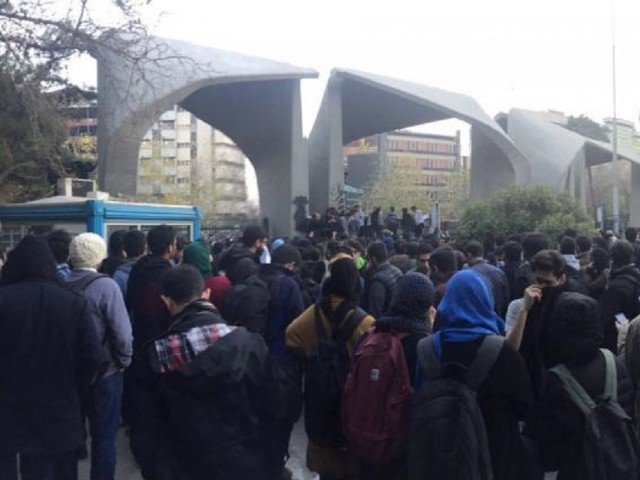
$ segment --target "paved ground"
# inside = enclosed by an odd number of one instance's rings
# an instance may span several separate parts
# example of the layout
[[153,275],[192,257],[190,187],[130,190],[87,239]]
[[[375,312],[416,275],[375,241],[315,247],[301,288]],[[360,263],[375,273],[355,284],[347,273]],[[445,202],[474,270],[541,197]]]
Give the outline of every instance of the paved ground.
[[[292,470],[294,480],[318,480],[318,476],[308,471],[305,466],[306,448],[306,436],[304,432],[303,422],[301,421],[295,426],[290,445],[290,451],[291,457],[286,466]],[[130,453],[128,443],[128,439],[121,429],[118,445],[118,459],[116,476],[117,480],[142,480],[137,466]],[[89,461],[87,460],[80,463],[79,474],[79,480],[89,480]]]

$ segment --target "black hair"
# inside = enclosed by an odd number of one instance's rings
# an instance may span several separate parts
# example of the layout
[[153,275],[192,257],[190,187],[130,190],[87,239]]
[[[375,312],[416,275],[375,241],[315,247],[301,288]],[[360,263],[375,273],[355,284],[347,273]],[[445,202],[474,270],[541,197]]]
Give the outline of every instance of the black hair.
[[169,247],[173,244],[176,239],[176,234],[172,226],[163,224],[155,227],[150,230],[147,235],[147,243],[151,254],[157,256],[164,255]]
[[257,240],[258,241],[267,238],[267,235],[265,231],[261,226],[255,225],[251,225],[246,227],[242,235],[242,243],[244,247],[249,248],[253,247]]
[[549,239],[545,234],[537,232],[533,232],[525,234],[525,235],[522,241],[522,245],[524,256],[528,259],[532,259],[539,251],[545,250],[549,248]]
[[591,251],[590,255],[593,266],[597,272],[602,272],[609,267],[610,259],[608,252],[606,250],[599,248],[595,248]]
[[471,241],[466,244],[464,249],[464,253],[471,257],[476,258],[481,258],[484,254],[484,249],[483,245],[479,242],[475,241]]
[[300,265],[302,260],[300,252],[296,247],[291,245],[285,244],[275,249],[271,255],[272,262],[273,264],[284,265],[294,262],[298,266]]
[[70,234],[66,230],[60,229],[49,232],[46,236],[46,241],[54,257],[57,264],[61,264],[67,262],[69,257],[69,247],[72,239]]
[[169,270],[164,275],[162,281],[162,291],[164,295],[174,300],[177,304],[181,305],[192,302],[200,297],[205,288],[204,280],[202,275],[194,266],[184,264]]
[[561,254],[566,255],[576,255],[576,243],[574,239],[570,237],[563,237],[560,243],[559,249]]
[[554,250],[542,250],[533,257],[531,261],[531,268],[534,273],[537,271],[546,272],[551,272],[556,278],[566,273],[566,262],[560,253]]
[[143,231],[137,230],[131,230],[127,232],[124,241],[124,249],[126,253],[128,258],[133,258],[141,256],[144,253],[146,245],[146,236]]
[[588,236],[582,235],[580,235],[575,238],[578,253],[582,253],[590,251],[592,247],[592,243]]
[[431,254],[434,250],[432,246],[430,244],[426,243],[420,243],[417,248],[417,252],[416,256],[424,255],[425,254]]
[[512,241],[508,241],[503,245],[504,257],[506,261],[512,262],[516,262],[521,261],[522,257],[522,247],[519,242]]
[[388,258],[388,252],[386,247],[383,242],[376,241],[369,246],[367,251],[367,255],[370,259],[374,260],[379,263],[385,262]]
[[109,238],[108,245],[108,255],[118,257],[122,256],[123,252],[125,248],[125,238],[128,231],[122,230],[117,230],[112,233]]
[[610,247],[609,252],[612,262],[616,267],[620,267],[628,265],[634,262],[635,258],[635,253],[634,248],[632,244],[625,240],[618,240]]
[[596,236],[592,237],[592,247],[595,248],[601,248],[606,250],[608,248],[607,245],[606,240],[601,236]]
[[450,273],[456,271],[457,267],[456,255],[453,250],[447,247],[440,247],[431,253],[429,260],[430,267],[436,267],[443,273]]
[[185,249],[188,244],[190,243],[188,239],[181,235],[176,237],[176,248],[178,252],[179,252]]
[[567,228],[562,235],[562,237],[569,237],[573,239],[575,239],[577,236],[577,232],[576,230],[571,228]]

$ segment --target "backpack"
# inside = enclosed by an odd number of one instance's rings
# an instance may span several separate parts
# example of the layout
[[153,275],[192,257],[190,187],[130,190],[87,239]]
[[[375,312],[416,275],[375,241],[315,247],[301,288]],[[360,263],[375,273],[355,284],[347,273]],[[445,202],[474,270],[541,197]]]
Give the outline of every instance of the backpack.
[[602,395],[595,399],[591,398],[565,365],[558,365],[551,369],[560,379],[564,389],[574,403],[586,417],[583,439],[583,451],[580,478],[586,480],[637,480],[640,476],[640,468],[638,441],[634,431],[633,422],[617,401],[617,373],[614,355],[609,350],[601,349],[606,365],[605,387]]
[[407,443],[409,428],[409,407],[413,391],[401,340],[409,335],[393,331],[376,331],[374,327],[358,348],[353,358],[351,370],[345,384],[342,399],[342,418],[343,432],[352,450],[360,457],[375,465],[387,463]]
[[252,275],[240,283],[234,284],[231,290],[226,294],[221,303],[220,310],[222,316],[229,325],[242,326],[252,332],[260,334],[265,337],[268,323],[269,309],[271,302],[271,294],[266,283],[260,279],[257,275]]
[[[441,364],[433,349],[433,337],[420,340],[417,349],[418,359],[428,378],[428,382],[420,388],[412,403],[408,467],[410,480],[440,479],[455,480],[489,480],[493,478],[493,474],[487,436],[483,416],[477,401],[477,390],[483,383],[503,348],[504,338],[496,336],[485,336],[473,362],[466,369],[460,364]],[[452,368],[460,368],[464,374],[461,379],[451,375]]]
[[309,439],[319,446],[344,446],[346,442],[342,432],[340,409],[343,387],[349,372],[350,360],[346,345],[358,326],[368,314],[359,308],[354,309],[347,319],[342,322],[331,338],[327,336],[322,320],[319,303],[314,305],[315,313],[315,322],[318,339],[317,347],[306,363],[304,386],[305,416],[305,427]]

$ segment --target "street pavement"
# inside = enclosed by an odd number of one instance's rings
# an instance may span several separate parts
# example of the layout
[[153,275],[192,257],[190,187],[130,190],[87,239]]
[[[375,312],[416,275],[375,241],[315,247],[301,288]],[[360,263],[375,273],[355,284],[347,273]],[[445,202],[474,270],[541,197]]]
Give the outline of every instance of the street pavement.
[[[295,425],[290,444],[290,453],[291,457],[286,466],[293,471],[293,480],[318,480],[318,476],[308,470],[305,465],[307,439],[304,430],[303,420],[301,420]],[[128,438],[125,434],[122,428],[119,435],[116,480],[142,480],[139,470],[130,452]],[[79,480],[89,480],[89,460],[80,462],[79,475]]]

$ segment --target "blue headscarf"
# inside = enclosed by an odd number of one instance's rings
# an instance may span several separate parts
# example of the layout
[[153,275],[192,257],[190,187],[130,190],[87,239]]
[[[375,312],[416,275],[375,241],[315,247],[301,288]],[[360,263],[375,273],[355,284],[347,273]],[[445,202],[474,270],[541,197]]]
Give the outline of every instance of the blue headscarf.
[[448,283],[445,295],[438,308],[438,316],[439,328],[434,339],[434,348],[439,358],[440,355],[440,342],[463,342],[472,341],[482,336],[491,335],[504,335],[505,323],[494,311],[494,301],[491,289],[484,277],[472,270],[463,270],[454,275]]

